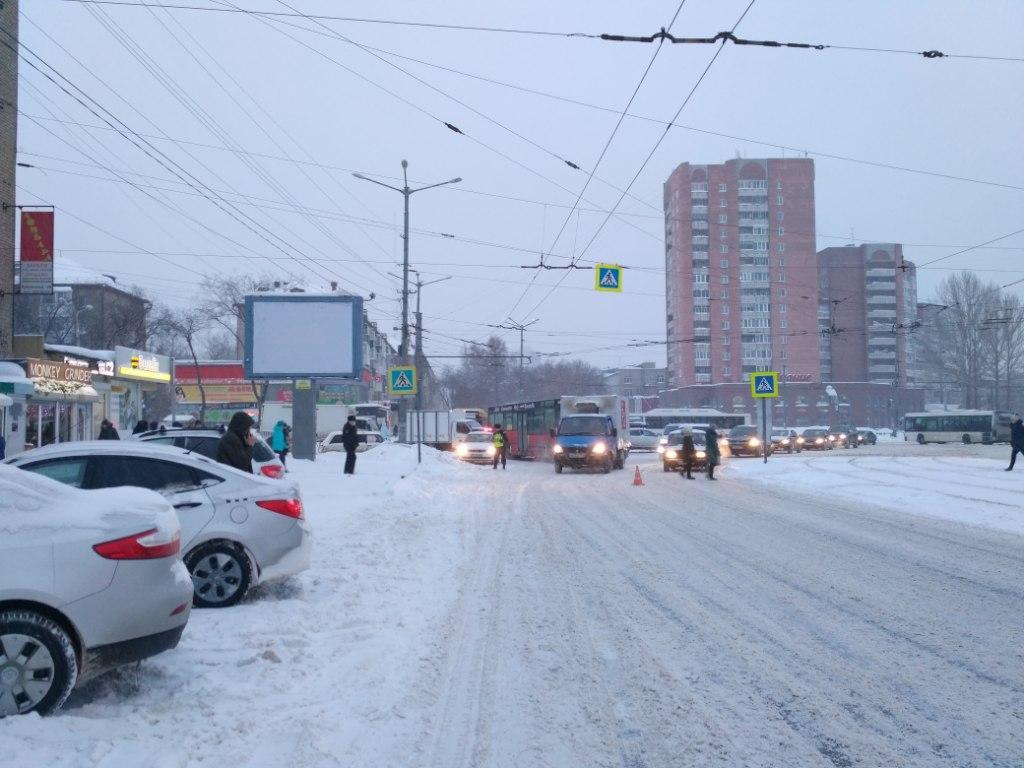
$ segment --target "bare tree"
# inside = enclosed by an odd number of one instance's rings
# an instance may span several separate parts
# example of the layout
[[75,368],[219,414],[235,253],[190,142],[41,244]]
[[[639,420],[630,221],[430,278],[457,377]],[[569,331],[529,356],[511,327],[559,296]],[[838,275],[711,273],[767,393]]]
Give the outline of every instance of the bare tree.
[[1019,297],[1011,294],[1004,294],[995,297],[988,307],[990,314],[983,320],[981,328],[985,351],[988,376],[991,382],[991,403],[993,408],[1011,408],[1011,382],[1015,375],[1019,376],[1024,358],[1024,314]]
[[194,309],[175,310],[161,306],[154,319],[154,326],[158,327],[161,334],[170,337],[172,344],[182,346],[193,363],[196,373],[196,382],[200,394],[201,406],[199,421],[204,423],[207,407],[206,392],[201,373],[198,351],[203,335],[210,325],[207,318]]

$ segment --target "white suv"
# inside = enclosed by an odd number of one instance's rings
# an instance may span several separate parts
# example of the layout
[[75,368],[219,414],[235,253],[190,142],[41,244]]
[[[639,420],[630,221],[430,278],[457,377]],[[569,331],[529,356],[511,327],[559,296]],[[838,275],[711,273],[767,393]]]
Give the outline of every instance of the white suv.
[[181,449],[129,440],[117,441],[106,440],[55,444],[23,453],[7,462],[75,487],[88,489],[136,486],[158,491],[169,500],[180,518],[183,559],[194,583],[194,605],[198,607],[226,607],[237,603],[254,584],[301,572],[309,567],[311,537],[297,485],[246,473]]

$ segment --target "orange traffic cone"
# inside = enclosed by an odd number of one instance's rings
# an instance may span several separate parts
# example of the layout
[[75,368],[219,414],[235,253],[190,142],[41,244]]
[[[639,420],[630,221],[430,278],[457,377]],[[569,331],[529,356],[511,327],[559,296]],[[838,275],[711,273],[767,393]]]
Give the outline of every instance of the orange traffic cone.
[[639,466],[636,466],[635,471],[633,482],[633,486],[644,486],[645,484]]

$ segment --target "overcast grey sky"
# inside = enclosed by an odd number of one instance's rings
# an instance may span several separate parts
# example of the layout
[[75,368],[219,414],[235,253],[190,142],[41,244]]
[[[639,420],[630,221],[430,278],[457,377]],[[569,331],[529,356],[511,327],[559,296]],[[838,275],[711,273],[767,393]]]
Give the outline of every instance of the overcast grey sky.
[[[195,143],[151,142],[204,184],[261,200],[224,194],[264,228],[262,236],[223,212],[126,139],[111,130],[83,129],[66,123],[104,123],[25,63],[21,68],[19,160],[38,168],[19,168],[20,203],[44,202],[58,206],[57,257],[143,287],[174,305],[191,300],[199,273],[289,273],[319,280],[282,251],[319,261],[312,268],[360,293],[376,292],[369,312],[388,329],[396,324],[398,282],[387,275],[401,256],[401,196],[350,177],[353,169],[393,183],[404,157],[417,184],[462,176],[463,184],[413,196],[412,227],[453,237],[413,233],[412,260],[427,280],[450,274],[456,278],[423,290],[429,354],[457,354],[463,339],[485,338],[488,323],[541,318],[526,340],[531,352],[575,352],[598,365],[664,360],[664,347],[630,348],[634,340],[664,340],[664,256],[661,184],[679,162],[717,163],[736,156],[782,156],[782,150],[678,127],[671,130],[612,219],[582,253],[650,151],[716,50],[711,46],[664,45],[629,112],[627,116],[587,189],[578,216],[568,214],[656,47],[652,45],[346,22],[261,18],[243,14],[85,5],[54,0],[22,0],[21,41],[135,132]],[[820,152],[1023,188],[1024,63],[839,50],[807,51],[726,46],[678,120],[683,126]],[[818,248],[862,240],[904,242],[906,258],[923,263],[1024,227],[1024,191],[815,157]],[[841,2],[757,0],[736,33],[749,38],[1024,58],[1024,4],[1017,2]],[[679,0],[555,3],[532,0],[504,4],[285,0],[303,13],[565,32],[651,34],[670,22]],[[952,268],[980,269],[983,278],[1003,284],[1024,276],[1024,235],[936,263],[919,274],[923,299]],[[686,0],[673,30],[678,35],[709,36],[732,27],[750,0]],[[529,271],[542,251],[629,266],[622,295],[595,294],[591,271]],[[170,3],[286,11],[279,0],[166,0]],[[438,66],[606,108],[596,110],[468,77]],[[121,41],[164,71],[148,72]],[[152,198],[94,163],[146,186]]]

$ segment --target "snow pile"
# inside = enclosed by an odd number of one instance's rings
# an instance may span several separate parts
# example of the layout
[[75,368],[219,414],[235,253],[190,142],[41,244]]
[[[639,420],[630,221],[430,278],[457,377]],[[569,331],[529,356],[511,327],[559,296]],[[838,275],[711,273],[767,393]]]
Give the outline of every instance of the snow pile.
[[321,454],[314,463],[289,459],[289,479],[298,480],[314,536],[311,569],[298,577],[256,588],[242,604],[226,610],[194,610],[179,648],[144,662],[138,672],[127,670],[94,681],[75,693],[59,716],[11,718],[0,723],[0,749],[10,765],[45,765],[49,768],[152,766],[156,768],[215,765],[263,766],[394,765],[394,756],[414,752],[433,698],[421,689],[428,647],[457,595],[459,566],[463,562],[462,519],[472,509],[479,468],[461,465],[451,457],[424,447],[422,465],[417,466],[415,446],[387,444],[358,456],[357,475],[343,476],[344,454]]
[[861,503],[865,506],[965,523],[1024,535],[1024,492],[1018,475],[1004,472],[1005,460],[946,455],[933,458],[918,456],[887,456],[849,457],[845,453],[841,456],[779,457],[768,462],[731,461],[728,472],[750,481]]

